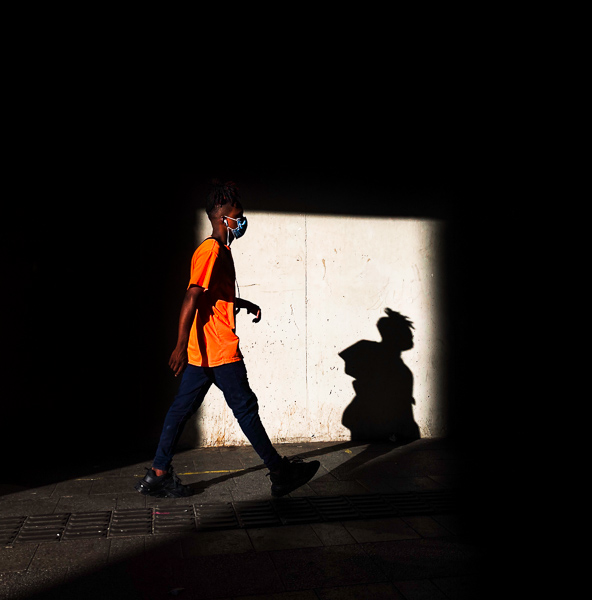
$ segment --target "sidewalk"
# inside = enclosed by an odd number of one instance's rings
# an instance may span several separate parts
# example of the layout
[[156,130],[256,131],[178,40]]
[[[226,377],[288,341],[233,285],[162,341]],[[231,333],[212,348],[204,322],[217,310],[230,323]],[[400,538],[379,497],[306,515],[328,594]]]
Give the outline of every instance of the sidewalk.
[[311,482],[281,500],[270,496],[270,481],[251,447],[209,448],[181,452],[173,463],[183,482],[196,489],[193,497],[170,500],[142,496],[132,488],[151,460],[112,469],[90,469],[87,475],[30,489],[0,488],[0,566],[0,598],[156,599],[161,598],[242,600],[451,599],[479,597],[481,560],[478,523],[469,509],[471,492],[467,492],[468,457],[445,439],[423,439],[404,446],[331,442],[277,445],[280,454],[319,459],[322,467]]

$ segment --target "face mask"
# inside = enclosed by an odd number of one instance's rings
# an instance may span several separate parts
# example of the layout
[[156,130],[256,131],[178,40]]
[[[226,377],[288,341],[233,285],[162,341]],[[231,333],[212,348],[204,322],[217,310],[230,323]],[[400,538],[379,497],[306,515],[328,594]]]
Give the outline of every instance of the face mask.
[[[242,217],[237,219],[225,216],[224,218],[224,222],[229,232],[232,232],[234,238],[237,239],[243,236],[247,228],[247,221],[246,217]],[[228,219],[235,221],[237,225],[234,229],[228,226]],[[227,240],[227,245],[229,245],[230,240],[228,233]]]

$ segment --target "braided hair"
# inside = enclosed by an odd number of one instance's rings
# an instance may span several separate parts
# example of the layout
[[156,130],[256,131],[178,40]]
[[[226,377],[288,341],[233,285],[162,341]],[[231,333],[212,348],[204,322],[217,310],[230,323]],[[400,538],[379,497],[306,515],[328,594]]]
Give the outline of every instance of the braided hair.
[[211,190],[207,197],[206,206],[206,213],[210,216],[217,209],[227,204],[235,207],[240,201],[240,197],[238,187],[234,182],[230,181],[223,183],[216,179],[213,179]]

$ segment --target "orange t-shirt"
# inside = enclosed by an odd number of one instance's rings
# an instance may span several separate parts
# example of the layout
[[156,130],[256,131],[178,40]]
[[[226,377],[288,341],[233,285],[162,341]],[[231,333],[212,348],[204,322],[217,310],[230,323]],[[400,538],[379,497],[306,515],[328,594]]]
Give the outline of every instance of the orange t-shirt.
[[214,239],[208,237],[196,250],[192,259],[189,286],[198,285],[206,290],[198,297],[198,309],[190,333],[188,345],[188,362],[193,365],[205,367],[213,367],[242,360],[242,355],[239,348],[239,339],[235,333],[235,270],[230,248],[220,244]]

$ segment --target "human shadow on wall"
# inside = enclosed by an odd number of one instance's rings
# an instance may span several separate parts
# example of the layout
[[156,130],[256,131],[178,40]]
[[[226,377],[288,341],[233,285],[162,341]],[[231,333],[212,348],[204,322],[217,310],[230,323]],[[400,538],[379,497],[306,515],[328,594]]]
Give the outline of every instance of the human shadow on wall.
[[[413,416],[413,374],[402,359],[401,353],[413,347],[413,322],[398,312],[385,308],[386,317],[380,318],[376,325],[383,339],[379,342],[361,340],[338,354],[345,362],[345,373],[354,378],[353,386],[356,395],[343,413],[342,424],[351,431],[351,442],[370,443],[367,448],[336,469],[331,473],[341,479],[350,479],[357,468],[397,447],[410,443],[420,438],[419,428]],[[390,441],[392,445],[385,445]]]

